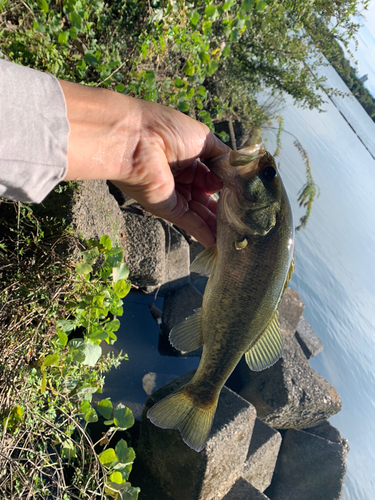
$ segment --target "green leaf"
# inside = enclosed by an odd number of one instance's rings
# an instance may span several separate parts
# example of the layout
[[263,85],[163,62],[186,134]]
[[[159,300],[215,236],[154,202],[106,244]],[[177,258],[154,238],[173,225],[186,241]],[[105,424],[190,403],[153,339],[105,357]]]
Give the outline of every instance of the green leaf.
[[223,142],[228,142],[230,138],[228,134],[224,131],[222,131],[218,134],[220,138]]
[[40,390],[42,395],[44,393],[46,388],[47,376],[45,370],[43,373],[41,386]]
[[92,51],[86,51],[84,55],[84,60],[86,63],[86,64],[95,66],[98,62],[97,58]]
[[117,281],[114,286],[114,290],[116,294],[119,298],[124,298],[129,292],[131,288],[131,284],[130,281],[121,279],[123,280],[121,280]]
[[226,46],[225,46],[223,51],[222,54],[223,57],[227,57],[229,55],[230,51],[230,44],[226,44]]
[[188,111],[190,106],[188,105],[190,104],[186,101],[181,101],[178,103],[178,107],[179,111],[180,111],[184,113]]
[[109,477],[109,480],[114,483],[120,484],[124,482],[121,472],[114,471]]
[[39,8],[42,12],[47,13],[49,12],[49,8],[48,4],[46,0],[37,0],[37,4]]
[[232,0],[224,2],[223,7],[222,6],[223,11],[225,11],[229,9],[235,2],[235,0]]
[[211,4],[211,5],[206,6],[205,11],[205,15],[209,17],[211,17],[215,15],[216,10],[216,6]]
[[192,16],[191,15],[190,21],[193,26],[196,26],[200,18],[200,16],[198,12],[199,11],[195,11]]
[[238,41],[239,37],[239,33],[238,29],[232,29],[229,35],[229,40],[230,42],[234,42]]
[[75,40],[77,39],[78,33],[77,34],[77,29],[73,27],[72,26],[69,30],[69,34],[72,39]]
[[117,319],[116,319],[109,322],[105,325],[106,330],[109,332],[113,332],[117,331],[120,327],[120,321]]
[[62,443],[61,450],[61,457],[67,459],[76,458],[77,455],[75,446],[71,440],[69,439],[68,439]]
[[121,84],[118,84],[115,88],[116,91],[120,93],[122,93],[125,89],[125,85],[123,83],[119,83]]
[[81,403],[80,407],[80,411],[84,414],[84,420],[88,423],[98,422],[98,417],[96,412],[94,408],[90,405],[89,401],[85,400]]
[[133,449],[128,447],[126,442],[124,439],[120,439],[116,445],[115,449],[116,455],[118,459],[121,464],[130,464],[134,462],[135,457],[135,453]]
[[192,65],[191,61],[187,61],[184,67],[184,73],[188,76],[192,76],[195,74],[196,70],[195,66],[193,65]]
[[255,0],[244,0],[241,5],[241,9],[245,12],[250,12],[254,4]]
[[58,361],[60,356],[59,355],[58,353],[54,353],[54,354],[47,355],[43,362],[43,366],[45,367],[53,365]]
[[64,332],[69,333],[75,329],[75,325],[73,321],[69,320],[58,320],[57,323],[58,328],[59,328],[64,331]]
[[205,97],[207,95],[207,91],[205,87],[201,85],[198,88],[198,95],[202,96],[200,97]]
[[97,403],[97,411],[107,420],[111,418],[113,408],[112,403],[109,399],[103,399]]
[[69,341],[68,345],[70,352],[71,355],[74,362],[81,363],[85,360],[85,353],[83,352],[85,347],[85,341],[82,339],[73,339]]
[[65,347],[68,341],[68,337],[64,331],[60,329],[57,330],[57,331],[59,339],[58,343],[61,347]]
[[77,30],[81,30],[82,28],[82,19],[79,14],[74,11],[69,14],[71,25],[77,29]]
[[86,263],[79,263],[75,265],[75,270],[77,274],[90,274],[88,273],[92,272],[92,266]]
[[131,410],[121,403],[119,403],[114,410],[114,422],[117,427],[122,430],[125,430],[133,426],[134,422],[134,418],[132,413]]
[[188,90],[186,95],[187,99],[191,99],[195,94],[195,90],[194,87],[190,87]]
[[81,362],[85,365],[91,366],[95,366],[102,354],[102,350],[101,346],[95,344],[90,341],[87,341],[85,347],[83,351],[85,355],[85,360]]
[[120,263],[120,265],[114,268],[113,269],[113,281],[116,282],[122,279],[124,279],[126,280],[129,274],[129,270],[128,266],[124,263]]
[[99,251],[97,247],[94,247],[90,249],[82,252],[81,251],[81,256],[84,261],[88,264],[92,264],[95,262],[99,255]]
[[214,61],[211,61],[207,68],[207,74],[210,76],[217,70],[219,66],[217,61],[216,60],[212,60]]
[[200,59],[202,63],[207,64],[210,62],[210,54],[207,52],[201,52],[199,55]]
[[99,454],[99,459],[101,463],[105,466],[109,467],[114,463],[118,461],[115,452],[116,451],[112,448],[108,448]]
[[145,80],[150,84],[154,82],[156,77],[155,74],[156,73],[152,70],[146,70],[145,75]]
[[258,1],[256,5],[256,11],[261,12],[267,7],[267,3],[264,1]]
[[176,88],[182,88],[186,86],[187,84],[188,83],[183,80],[179,78],[175,78],[173,82],[173,84],[174,84]]
[[61,44],[67,44],[69,37],[69,33],[66,31],[61,31],[58,36],[58,43]]

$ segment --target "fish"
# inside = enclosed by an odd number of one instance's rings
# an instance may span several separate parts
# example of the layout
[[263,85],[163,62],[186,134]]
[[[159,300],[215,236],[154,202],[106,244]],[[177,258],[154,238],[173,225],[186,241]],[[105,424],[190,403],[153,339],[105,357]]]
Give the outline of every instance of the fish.
[[178,390],[164,398],[149,409],[147,416],[153,424],[164,429],[178,429],[184,442],[195,451],[200,452],[208,440],[221,389],[244,354],[250,370],[261,371],[273,365],[282,355],[283,343],[278,320],[278,307],[294,269],[293,249],[294,235],[291,206],[275,160],[265,149],[261,142],[249,147],[220,156],[212,160],[209,165],[210,170],[222,180],[223,186],[217,206],[217,235],[216,244],[206,249],[196,257],[191,266],[191,271],[209,275],[202,302],[202,307],[171,330],[169,339],[171,344],[182,353],[192,351],[203,345],[201,360],[193,378]]

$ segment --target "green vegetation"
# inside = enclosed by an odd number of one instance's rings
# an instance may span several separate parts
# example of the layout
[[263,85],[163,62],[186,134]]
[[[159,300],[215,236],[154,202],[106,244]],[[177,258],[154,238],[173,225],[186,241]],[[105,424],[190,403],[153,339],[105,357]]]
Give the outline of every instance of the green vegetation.
[[[0,299],[0,435],[2,452],[0,459],[0,490],[2,498],[53,498],[66,500],[70,498],[92,498],[137,499],[139,489],[132,487],[128,480],[135,454],[122,437],[110,448],[110,442],[119,431],[124,431],[133,425],[134,420],[130,410],[119,403],[114,409],[110,400],[103,399],[92,405],[93,394],[101,394],[106,373],[127,358],[123,353],[102,355],[101,341],[113,346],[120,323],[118,317],[122,315],[122,300],[130,290],[127,267],[122,261],[122,247],[113,246],[109,236],[103,236],[100,242],[89,240],[82,252],[82,245],[67,230],[64,222],[42,206],[34,207],[4,200],[1,202],[0,239],[0,277],[2,285]],[[104,417],[108,430],[99,442],[93,443],[89,424],[98,421],[98,414]],[[61,194],[54,194],[56,206],[61,209],[67,202],[67,190],[60,188]],[[72,262],[71,254],[76,249],[78,263]]]

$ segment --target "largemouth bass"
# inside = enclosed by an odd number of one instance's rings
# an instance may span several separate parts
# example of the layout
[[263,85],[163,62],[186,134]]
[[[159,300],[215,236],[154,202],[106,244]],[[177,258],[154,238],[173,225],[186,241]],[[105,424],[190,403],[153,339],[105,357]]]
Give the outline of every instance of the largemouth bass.
[[158,427],[179,430],[185,443],[195,450],[200,452],[208,439],[221,389],[243,355],[250,369],[260,371],[273,365],[282,355],[283,342],[278,321],[278,306],[292,273],[293,231],[291,207],[282,181],[273,158],[259,143],[248,148],[224,155],[211,162],[210,169],[222,179],[224,186],[217,206],[217,243],[197,256],[191,267],[191,271],[210,275],[205,291],[201,309],[171,330],[170,341],[173,346],[183,352],[195,350],[203,344],[203,352],[199,366],[192,380],[177,391],[156,404],[148,411],[148,418]]

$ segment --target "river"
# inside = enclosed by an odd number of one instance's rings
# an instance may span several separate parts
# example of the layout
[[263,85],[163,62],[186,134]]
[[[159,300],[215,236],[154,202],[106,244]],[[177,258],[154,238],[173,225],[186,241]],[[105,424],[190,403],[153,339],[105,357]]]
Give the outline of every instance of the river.
[[[321,191],[321,195],[314,203],[311,217],[305,229],[296,233],[296,270],[290,286],[298,291],[305,304],[305,316],[324,343],[324,352],[311,360],[311,366],[335,387],[342,399],[343,411],[329,420],[349,442],[348,468],[343,496],[344,500],[367,500],[375,498],[374,472],[375,468],[375,233],[375,125],[357,101],[351,97],[329,99],[325,97],[324,112],[299,109],[288,98],[280,113],[284,119],[284,131],[282,135],[282,150],[278,160],[293,207],[296,225],[303,210],[298,207],[297,194],[304,182],[304,164],[293,143],[295,139],[288,132],[296,136],[307,152],[311,162],[313,176]],[[332,66],[321,69],[327,77],[330,86],[350,92]],[[270,129],[264,133],[270,153],[275,150],[275,132]]]

